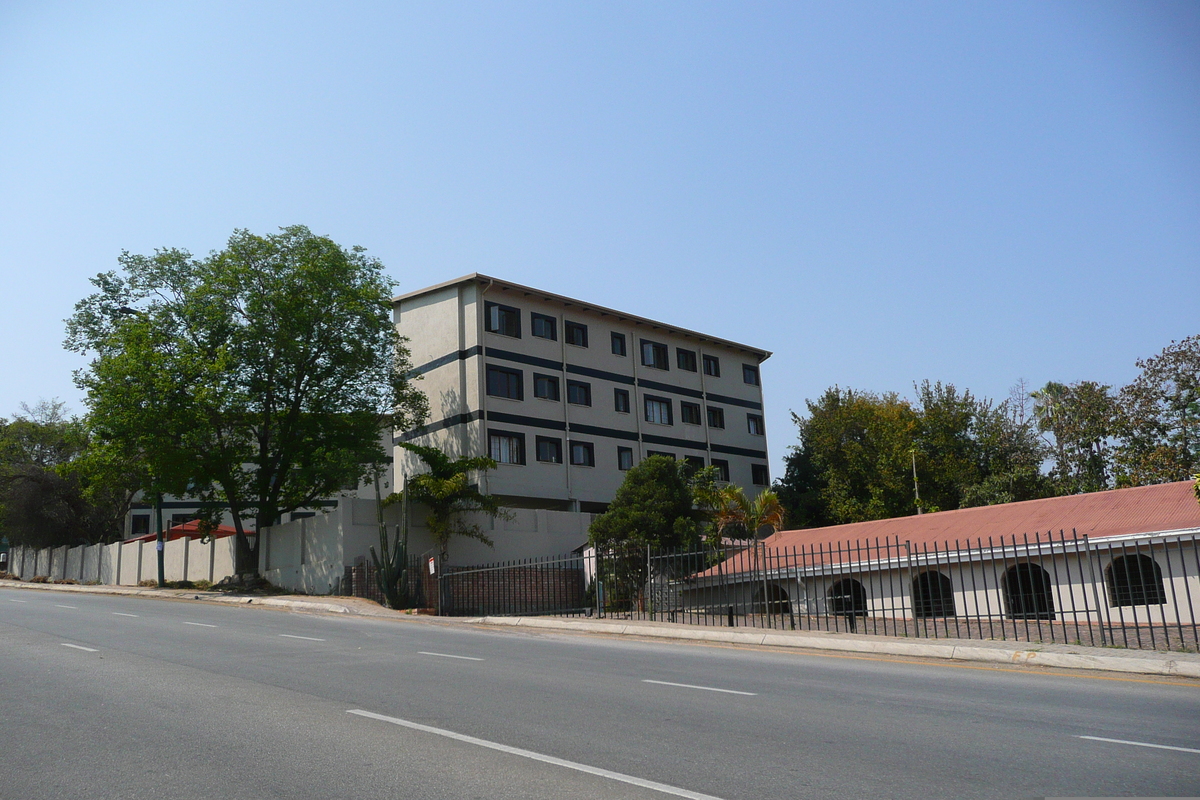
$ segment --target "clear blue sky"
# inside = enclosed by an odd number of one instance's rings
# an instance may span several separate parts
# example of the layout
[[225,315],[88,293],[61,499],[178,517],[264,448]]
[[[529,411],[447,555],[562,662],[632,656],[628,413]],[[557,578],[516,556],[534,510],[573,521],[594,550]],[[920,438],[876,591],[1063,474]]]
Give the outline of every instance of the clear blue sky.
[[118,253],[174,245],[202,254],[222,246],[234,227],[263,232],[297,222],[378,256],[405,292],[474,270],[773,350],[763,372],[774,473],[795,436],[788,414],[832,385],[911,394],[912,383],[929,377],[1002,398],[1017,379],[1126,383],[1137,373],[1133,362],[1200,328],[1200,3],[583,3],[24,2],[0,4],[0,342],[0,416],[50,396],[84,410],[70,374],[83,360],[62,350],[63,322],[95,273],[115,267]]

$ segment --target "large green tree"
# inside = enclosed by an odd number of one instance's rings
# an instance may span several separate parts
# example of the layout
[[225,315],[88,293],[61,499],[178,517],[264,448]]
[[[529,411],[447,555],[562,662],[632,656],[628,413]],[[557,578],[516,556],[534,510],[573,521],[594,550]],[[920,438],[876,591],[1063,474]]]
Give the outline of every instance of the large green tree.
[[191,495],[229,507],[237,530],[237,573],[257,572],[257,547],[250,544],[243,521],[252,520],[257,530],[275,523],[281,515],[330,495],[386,459],[380,431],[413,426],[425,417],[426,397],[408,382],[409,355],[392,322],[390,298],[394,288],[379,262],[357,247],[348,249],[299,225],[265,236],[235,230],[224,249],[199,259],[180,249],[160,249],[151,256],[122,253],[119,272],[102,273],[92,281],[98,291],[78,303],[68,323],[67,348],[93,357],[75,378],[86,394],[91,427],[100,445],[116,458],[135,459],[145,466],[143,490]]
[[650,456],[628,471],[606,512],[598,516],[590,525],[589,536],[592,543],[604,548],[623,546],[644,547],[648,545],[661,549],[698,547],[708,511],[697,507],[692,485],[695,473],[687,463],[662,456]]
[[1119,482],[1123,485],[1140,485],[1185,480],[1200,471],[1200,334],[1169,344],[1159,355],[1136,362],[1140,372],[1136,379],[1120,391],[1117,402],[1116,427],[1120,440],[1115,456]]
[[1112,484],[1112,462],[1111,439],[1115,432],[1117,405],[1109,386],[1090,381],[1068,384],[1051,382],[1033,393],[1035,415],[1039,431],[1048,436],[1054,463],[1050,474],[1059,494],[1072,494],[1109,489]]

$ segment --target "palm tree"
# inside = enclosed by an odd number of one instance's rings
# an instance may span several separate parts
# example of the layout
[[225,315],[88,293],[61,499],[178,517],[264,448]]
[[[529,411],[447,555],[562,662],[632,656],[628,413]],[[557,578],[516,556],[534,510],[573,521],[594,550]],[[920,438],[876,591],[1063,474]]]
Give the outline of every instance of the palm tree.
[[[448,542],[454,535],[479,540],[490,547],[493,543],[479,525],[467,523],[461,517],[466,514],[480,512],[492,518],[505,517],[506,513],[496,498],[479,491],[478,484],[470,482],[471,474],[497,468],[496,462],[489,457],[463,457],[452,459],[437,448],[400,442],[399,446],[416,454],[427,467],[429,471],[409,478],[403,490],[410,502],[423,504],[428,511],[425,524],[438,547],[441,563],[448,558]],[[388,503],[398,502],[404,495],[394,494],[388,498]]]
[[758,532],[767,527],[772,535],[783,527],[785,519],[785,511],[776,493],[769,489],[765,489],[751,501],[740,487],[729,485],[720,489],[721,501],[715,513],[715,521],[718,532],[723,533],[727,530],[743,530],[745,538],[758,538]]

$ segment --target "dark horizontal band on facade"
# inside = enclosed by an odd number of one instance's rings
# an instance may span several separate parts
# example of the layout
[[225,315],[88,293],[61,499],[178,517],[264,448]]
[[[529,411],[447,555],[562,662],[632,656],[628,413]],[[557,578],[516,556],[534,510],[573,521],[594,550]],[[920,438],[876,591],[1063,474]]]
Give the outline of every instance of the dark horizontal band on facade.
[[410,441],[430,433],[481,419],[481,412],[475,411],[445,418],[440,421],[423,425],[405,432],[399,436],[393,438],[393,444]]
[[544,368],[559,371],[563,371],[563,366],[562,362],[542,358],[489,347],[485,351],[485,355],[495,358]]
[[702,399],[704,397],[704,393],[698,390],[651,381],[639,378],[637,384],[642,387],[645,387],[664,392]]
[[597,378],[627,385],[634,385],[634,379],[630,376],[610,372],[591,368],[568,364],[566,367],[566,372]]
[[758,410],[762,410],[763,407],[761,403],[710,393],[708,393],[706,400]]
[[410,378],[418,376],[443,366],[481,354],[482,350],[482,346],[476,345],[464,350],[459,350],[432,360],[410,370],[405,376]]
[[[767,459],[767,453],[762,451],[647,434],[639,436],[637,432],[575,423],[568,425],[560,420],[553,420],[500,412],[488,411],[487,421],[492,422],[558,431],[630,441],[704,451],[761,459]],[[453,416],[408,432],[394,439],[395,443],[411,440],[430,433],[481,419],[480,412]]]

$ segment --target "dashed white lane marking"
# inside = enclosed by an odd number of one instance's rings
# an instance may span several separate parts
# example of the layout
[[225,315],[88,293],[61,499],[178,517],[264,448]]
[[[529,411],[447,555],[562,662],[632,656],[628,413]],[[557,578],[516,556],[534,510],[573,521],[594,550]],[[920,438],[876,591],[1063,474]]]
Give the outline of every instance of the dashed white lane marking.
[[9,602],[22,603],[26,603],[29,601],[17,599],[12,598],[8,598]]
[[279,636],[287,638],[299,639],[303,640],[323,642],[326,639],[319,638],[302,636],[285,634],[279,634]]
[[756,693],[727,689],[694,685],[653,680],[646,679],[642,681],[646,683],[676,687],[702,690],[716,692],[733,694],[747,696],[756,696]]
[[484,661],[483,658],[472,657],[457,655],[439,653],[423,651],[418,651],[419,654],[429,656],[476,661]]
[[1087,736],[1077,736],[1077,738],[1088,740],[1160,749],[1200,754],[1200,749],[1172,746],[1157,744],[1114,739],[1101,737]]
[[126,617],[139,617],[135,614],[124,613],[120,612],[112,612],[114,615]]
[[77,607],[67,605],[55,604],[55,607],[69,609],[77,610]]
[[402,719],[356,709],[347,711],[347,713],[369,718],[471,744],[509,754],[613,780],[691,800],[720,800],[713,796],[616,772],[595,767],[458,733]]
[[184,621],[183,624],[187,625],[214,628],[219,627],[215,625],[203,623]]
[[61,643],[63,646],[88,652],[98,652],[98,649],[67,643]]

